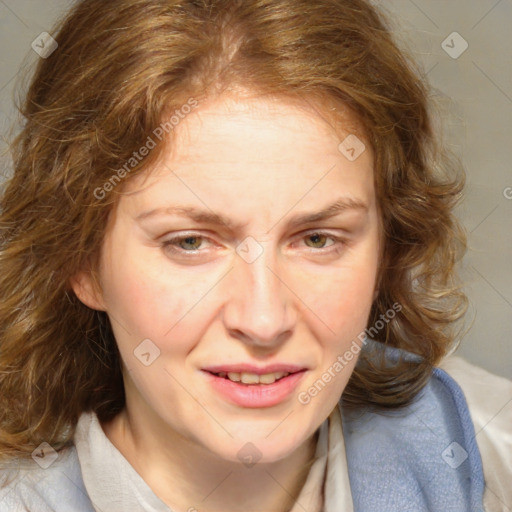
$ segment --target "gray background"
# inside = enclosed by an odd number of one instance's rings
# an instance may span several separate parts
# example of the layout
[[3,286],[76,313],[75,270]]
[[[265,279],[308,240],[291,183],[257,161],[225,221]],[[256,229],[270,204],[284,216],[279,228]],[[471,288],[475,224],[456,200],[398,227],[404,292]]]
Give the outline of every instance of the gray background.
[[[512,140],[510,132],[512,115],[512,30],[512,0],[391,0],[375,2],[387,11],[396,27],[396,35],[420,65],[436,92],[436,97],[443,111],[444,136],[451,147],[462,159],[466,167],[468,182],[464,201],[458,212],[469,234],[469,250],[464,261],[462,272],[470,302],[466,323],[469,329],[457,352],[468,360],[499,375],[512,378],[512,171]],[[5,139],[7,129],[16,118],[13,102],[14,87],[17,74],[22,66],[32,66],[39,57],[31,48],[31,43],[43,32],[51,32],[52,23],[72,4],[69,0],[0,0],[0,131]],[[9,165],[5,140],[0,140],[2,174]],[[457,55],[465,46],[464,40],[469,46],[461,55]],[[454,31],[462,36],[450,36]]]

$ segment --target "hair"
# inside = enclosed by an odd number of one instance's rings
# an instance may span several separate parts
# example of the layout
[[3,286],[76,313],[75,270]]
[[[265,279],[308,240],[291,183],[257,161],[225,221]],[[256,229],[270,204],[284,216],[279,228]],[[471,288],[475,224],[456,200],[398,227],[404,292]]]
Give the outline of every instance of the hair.
[[59,45],[49,57],[39,60],[19,110],[24,122],[10,146],[14,171],[5,185],[0,204],[0,457],[25,456],[44,440],[57,450],[71,443],[78,418],[83,411],[94,411],[102,423],[111,419],[125,406],[121,361],[107,313],[88,308],[75,296],[69,280],[83,269],[96,275],[107,222],[126,183],[155,163],[171,140],[172,131],[143,159],[134,161],[134,154],[174,111],[238,87],[276,98],[294,99],[315,105],[332,123],[340,123],[340,111],[353,111],[373,152],[375,189],[382,223],[383,243],[377,293],[367,325],[373,326],[388,312],[397,312],[373,337],[379,342],[420,355],[421,362],[399,361],[392,365],[363,351],[341,399],[347,408],[371,407],[380,411],[402,407],[410,403],[430,378],[432,367],[452,348],[457,338],[455,327],[468,306],[454,267],[466,248],[465,233],[452,213],[463,189],[464,174],[458,161],[450,156],[434,134],[429,90],[419,71],[394,41],[387,19],[365,0],[102,0],[81,0],[58,23],[52,33]]

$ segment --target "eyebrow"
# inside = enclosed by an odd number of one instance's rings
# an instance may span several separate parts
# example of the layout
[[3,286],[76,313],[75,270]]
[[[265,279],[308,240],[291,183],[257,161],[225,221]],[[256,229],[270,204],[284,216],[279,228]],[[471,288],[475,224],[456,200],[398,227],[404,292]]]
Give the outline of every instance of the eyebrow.
[[[215,225],[223,225],[233,230],[241,228],[242,224],[236,223],[221,214],[208,210],[204,210],[196,207],[180,206],[170,206],[157,208],[143,212],[134,219],[137,221],[142,221],[148,218],[160,215],[177,215],[187,217],[197,223],[205,223]],[[325,220],[336,216],[345,211],[356,210],[367,212],[368,208],[367,204],[359,200],[348,198],[340,198],[328,205],[320,211],[295,215],[287,221],[287,227],[292,228],[297,226]]]

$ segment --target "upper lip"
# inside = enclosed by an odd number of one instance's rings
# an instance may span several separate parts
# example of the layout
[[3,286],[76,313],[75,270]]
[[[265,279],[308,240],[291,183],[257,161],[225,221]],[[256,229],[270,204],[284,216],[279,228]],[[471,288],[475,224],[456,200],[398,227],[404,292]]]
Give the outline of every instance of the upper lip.
[[289,364],[282,364],[278,363],[261,367],[252,364],[240,363],[236,364],[216,365],[203,368],[203,370],[212,373],[219,373],[223,372],[228,373],[251,373],[259,375],[282,372],[290,373],[294,373],[307,369],[304,367],[299,365]]

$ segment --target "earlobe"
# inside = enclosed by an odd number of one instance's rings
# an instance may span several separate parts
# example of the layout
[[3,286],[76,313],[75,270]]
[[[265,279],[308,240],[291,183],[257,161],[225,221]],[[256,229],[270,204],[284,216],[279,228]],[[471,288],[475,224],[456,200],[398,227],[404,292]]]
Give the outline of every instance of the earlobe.
[[91,272],[86,271],[82,271],[70,279],[70,285],[78,299],[85,305],[94,310],[105,311],[105,306],[102,298],[99,284],[95,280]]

